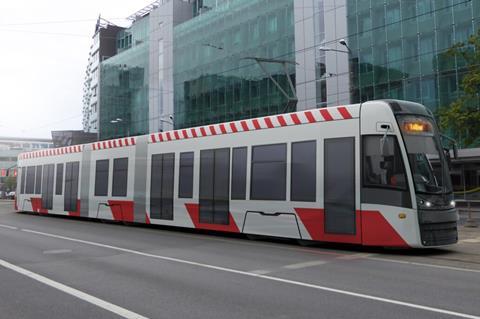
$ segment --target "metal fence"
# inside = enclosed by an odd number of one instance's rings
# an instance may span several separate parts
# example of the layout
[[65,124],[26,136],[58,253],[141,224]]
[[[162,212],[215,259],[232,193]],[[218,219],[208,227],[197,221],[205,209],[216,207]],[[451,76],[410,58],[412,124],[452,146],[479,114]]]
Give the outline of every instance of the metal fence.
[[460,223],[467,227],[478,227],[480,223],[480,200],[468,200],[456,199],[457,208],[460,216]]

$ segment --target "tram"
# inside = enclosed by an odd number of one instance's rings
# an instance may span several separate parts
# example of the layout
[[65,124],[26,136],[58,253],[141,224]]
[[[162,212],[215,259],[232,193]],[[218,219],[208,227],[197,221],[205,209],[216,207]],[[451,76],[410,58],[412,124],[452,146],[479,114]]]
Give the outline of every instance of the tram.
[[450,150],[444,149],[439,132],[431,112],[420,104],[395,100],[379,100],[358,104],[323,108],[125,138],[19,154],[19,180],[15,204],[17,211],[192,228],[316,241],[346,243],[371,246],[420,248],[454,244],[458,241],[457,217],[449,173]]

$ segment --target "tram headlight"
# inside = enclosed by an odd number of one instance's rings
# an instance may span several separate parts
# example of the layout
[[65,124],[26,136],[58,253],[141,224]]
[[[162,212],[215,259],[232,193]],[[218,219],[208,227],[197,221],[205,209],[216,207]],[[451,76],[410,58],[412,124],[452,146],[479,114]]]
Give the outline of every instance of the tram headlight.
[[450,201],[450,206],[454,208],[455,206],[456,208],[456,202],[453,200]]
[[421,207],[426,208],[430,208],[432,207],[432,203],[431,202],[426,200],[420,199],[418,202]]

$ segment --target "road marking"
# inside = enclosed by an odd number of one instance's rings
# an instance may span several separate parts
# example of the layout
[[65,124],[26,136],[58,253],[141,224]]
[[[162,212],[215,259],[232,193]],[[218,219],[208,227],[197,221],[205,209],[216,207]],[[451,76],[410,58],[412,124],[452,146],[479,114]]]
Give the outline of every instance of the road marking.
[[4,225],[5,224],[0,224],[0,227],[13,230],[17,230],[18,228],[14,226]]
[[440,265],[431,264],[415,262],[399,260],[390,259],[377,257],[370,257],[366,259],[368,259],[378,261],[388,262],[395,263],[413,265],[418,266],[435,268],[452,270],[459,271],[469,272],[480,273],[480,270],[456,267]]
[[73,251],[70,249],[58,249],[54,250],[49,250],[43,251],[43,254],[59,254],[70,253]]
[[321,260],[317,260],[315,261],[311,261],[293,264],[288,265],[281,267],[286,269],[293,270],[300,269],[310,267],[327,264],[326,263],[328,262]]
[[462,243],[480,243],[480,237],[476,237],[478,238],[466,239],[459,241]]
[[391,304],[437,313],[449,315],[463,318],[474,319],[480,319],[480,316],[457,312],[444,309],[427,306],[391,299],[345,290],[339,289],[313,284],[270,276],[239,270],[197,262],[170,257],[152,254],[125,248],[84,240],[58,235],[26,229],[20,229],[22,231],[43,236],[81,243],[93,246],[101,247],[146,257],[189,265],[215,270],[268,280],[298,286],[324,291],[350,296],[370,300]]
[[254,274],[263,275],[286,269],[290,270],[294,270],[321,265],[323,265],[327,263],[327,261],[320,260],[316,260],[314,261],[310,261],[299,263],[282,266],[277,268],[268,270],[269,269],[261,269],[250,271],[249,272]]
[[99,307],[118,315],[124,318],[133,319],[147,319],[147,317],[142,316],[136,313],[93,296],[76,289],[52,280],[39,274],[30,271],[10,263],[4,260],[0,259],[0,265],[6,268],[21,274],[56,289],[92,304]]
[[[315,249],[287,247],[283,247],[276,244],[267,244],[258,242],[254,243],[250,243],[231,238],[223,239],[204,236],[200,235],[191,235],[176,233],[169,231],[164,231],[157,229],[151,229],[145,228],[141,231],[147,231],[151,230],[152,233],[159,233],[163,235],[167,232],[168,235],[186,238],[199,239],[200,236],[202,240],[207,240],[225,242],[231,244],[247,245],[256,247],[261,246],[275,249],[296,251],[299,252],[305,252],[311,254],[326,255],[339,256],[336,258],[345,259],[349,259],[349,256],[361,255],[364,253],[352,254],[340,253]],[[416,266],[436,268],[458,271],[460,271],[480,273],[480,270],[465,268],[448,266],[444,266],[432,264],[395,260],[393,259],[372,257],[379,254],[368,254],[362,258],[369,260],[374,260],[378,261],[405,264]],[[20,229],[18,228],[10,228],[13,226],[3,225],[7,228],[12,229]]]
[[254,270],[249,272],[253,274],[263,275],[273,272],[270,270],[265,270],[259,269],[261,270]]
[[358,253],[354,254],[351,254],[339,257],[335,258],[337,259],[344,260],[350,260],[363,259],[371,257],[375,255],[376,254],[362,253]]

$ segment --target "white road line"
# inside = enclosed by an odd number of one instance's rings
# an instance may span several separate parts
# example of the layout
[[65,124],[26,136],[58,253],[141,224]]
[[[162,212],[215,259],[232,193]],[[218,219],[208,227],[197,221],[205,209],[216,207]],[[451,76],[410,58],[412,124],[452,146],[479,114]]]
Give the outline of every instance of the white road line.
[[462,243],[480,243],[480,237],[476,237],[478,238],[466,239],[459,241]]
[[328,262],[321,260],[317,260],[315,261],[311,261],[293,264],[288,265],[281,267],[286,269],[293,270],[300,269],[310,267],[327,264],[326,263]]
[[318,285],[275,277],[244,271],[212,265],[170,257],[152,254],[125,248],[99,243],[58,235],[42,232],[26,229],[20,229],[22,231],[53,238],[63,239],[69,241],[76,242],[99,247],[106,248],[132,254],[163,260],[184,264],[215,270],[268,280],[304,287],[355,297],[370,300],[391,304],[437,313],[454,316],[462,318],[475,319],[480,319],[480,315],[475,315],[457,312],[439,308],[432,307],[391,299],[360,293]]
[[58,249],[54,250],[47,250],[43,251],[43,254],[61,254],[70,253],[73,251],[70,249]]
[[10,263],[4,260],[0,259],[0,265],[6,268],[26,276],[56,289],[99,307],[111,312],[124,318],[133,319],[146,319],[148,318],[136,313],[93,296],[71,287],[65,285],[33,272]]
[[1,224],[0,223],[0,227],[3,228],[14,230],[15,230],[19,229],[17,227]]
[[335,258],[337,259],[344,260],[351,260],[362,259],[369,258],[375,255],[376,254],[362,253],[358,253],[354,254],[351,254],[339,257]]
[[375,257],[370,257],[366,259],[378,261],[395,263],[412,265],[426,267],[444,269],[459,271],[467,272],[480,273],[480,270],[456,267],[440,265],[430,264],[415,262],[399,260]]
[[256,270],[250,271],[250,273],[260,275],[264,275],[272,272],[273,271],[269,270],[264,269],[266,270],[258,269],[260,270]]
[[[231,244],[235,244],[253,246],[257,247],[260,246],[275,249],[296,251],[299,252],[306,252],[312,254],[328,255],[339,256],[335,259],[357,259],[375,260],[379,261],[413,265],[414,266],[437,268],[460,271],[480,273],[480,270],[457,267],[446,266],[424,263],[402,261],[385,258],[379,258],[373,257],[379,254],[365,254],[361,253],[355,254],[347,254],[318,250],[287,247],[283,247],[276,245],[271,245],[257,242],[255,243],[242,242],[242,240],[228,239],[210,238],[204,235],[201,239],[224,242]],[[176,236],[186,238],[198,239],[199,237],[194,235],[178,234],[178,233],[173,236]],[[2,225],[6,228],[13,229],[19,229],[12,226]],[[162,232],[154,229],[150,229],[154,232]],[[360,258],[359,255],[363,255]],[[351,257],[355,255],[355,258]]]

